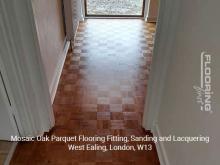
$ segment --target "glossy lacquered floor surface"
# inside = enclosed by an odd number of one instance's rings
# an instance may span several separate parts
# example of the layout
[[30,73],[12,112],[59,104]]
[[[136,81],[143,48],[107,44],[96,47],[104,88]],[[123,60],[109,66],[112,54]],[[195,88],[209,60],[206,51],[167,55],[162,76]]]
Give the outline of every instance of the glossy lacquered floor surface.
[[[66,59],[53,106],[55,114],[56,124],[50,134],[61,136],[76,136],[80,135],[91,136],[104,136],[110,134],[114,135],[127,136],[133,135],[142,136],[149,134],[142,129],[141,124],[149,75],[152,58],[153,40],[155,32],[155,24],[146,23],[138,19],[92,19],[80,23],[75,39],[73,51],[69,53]],[[69,151],[67,145],[62,142],[34,142],[32,143],[19,143],[16,150],[13,158],[10,164],[20,164],[24,165],[35,164],[44,165],[48,164],[57,165],[149,165],[160,165],[154,144],[152,151],[110,151],[106,152],[98,151]],[[115,144],[114,141],[109,143]]]

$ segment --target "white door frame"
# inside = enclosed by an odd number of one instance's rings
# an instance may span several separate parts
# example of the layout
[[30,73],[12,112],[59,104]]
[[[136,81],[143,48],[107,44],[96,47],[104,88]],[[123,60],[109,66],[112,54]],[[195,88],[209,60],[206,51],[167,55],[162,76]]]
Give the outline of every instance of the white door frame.
[[[19,130],[17,124],[17,122],[15,116],[15,112],[14,101],[11,96],[12,96],[11,89],[10,91],[9,83],[5,70],[4,65],[3,65],[1,57],[0,58],[0,81],[1,81],[3,86],[0,87],[3,92],[2,94],[6,96],[2,96],[5,98],[3,101],[5,103],[6,107],[7,108],[0,111],[7,111],[10,123],[10,125],[9,126],[5,126],[7,129],[12,128],[10,129],[11,134],[10,136],[6,135],[4,135],[0,136],[5,138],[0,140],[8,140],[10,141],[11,136],[19,136]],[[3,116],[6,117],[8,116]],[[1,28],[1,24],[0,26]]]
[[144,17],[145,21],[147,21],[148,14],[149,10],[149,4],[150,0],[145,0],[145,4]]
[[33,12],[32,5],[30,0],[24,0],[20,1],[14,0],[0,0],[0,25],[2,26],[0,29],[2,35],[0,40],[1,50],[1,58],[4,64],[6,74],[8,78],[8,83],[7,83],[11,90],[11,96],[14,101],[15,112],[15,116],[21,136],[33,136],[40,135],[50,130],[54,125],[54,117],[51,104],[49,90],[43,64],[42,61],[38,42],[36,29]]
[[160,0],[159,7],[159,14],[157,23],[157,27],[154,46],[152,64],[150,75],[150,79],[148,84],[146,100],[145,101],[145,105],[143,121],[142,125],[146,130],[150,130],[153,132],[157,123],[157,118],[158,114],[161,109],[160,104],[161,104],[161,100],[163,93],[165,78],[166,80],[167,70],[171,57],[173,39],[175,35],[175,30],[177,26],[178,22],[178,11],[180,7],[180,1],[168,0]]

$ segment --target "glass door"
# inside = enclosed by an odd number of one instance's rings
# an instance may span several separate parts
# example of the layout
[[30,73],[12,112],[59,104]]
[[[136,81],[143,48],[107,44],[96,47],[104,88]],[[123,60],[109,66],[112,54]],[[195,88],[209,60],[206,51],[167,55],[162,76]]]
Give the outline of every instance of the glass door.
[[85,6],[86,16],[90,16],[107,17],[142,17],[144,13],[145,0],[85,0]]

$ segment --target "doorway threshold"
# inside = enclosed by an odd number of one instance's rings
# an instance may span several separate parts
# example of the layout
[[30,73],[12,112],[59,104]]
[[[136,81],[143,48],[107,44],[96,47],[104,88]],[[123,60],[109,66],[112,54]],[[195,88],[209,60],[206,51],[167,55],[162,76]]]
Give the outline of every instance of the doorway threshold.
[[85,19],[144,19],[144,17],[134,16],[85,16]]

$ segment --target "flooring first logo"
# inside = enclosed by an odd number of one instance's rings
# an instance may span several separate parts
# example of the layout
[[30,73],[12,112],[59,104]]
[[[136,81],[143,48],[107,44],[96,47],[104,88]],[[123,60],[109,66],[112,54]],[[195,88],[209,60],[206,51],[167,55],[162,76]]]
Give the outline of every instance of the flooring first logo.
[[212,75],[211,64],[212,56],[206,52],[202,52],[200,61],[201,59],[200,81],[200,86],[195,86],[193,87],[196,92],[197,96],[196,97],[196,101],[200,106],[200,110],[204,112],[208,112],[212,113],[212,97],[213,91],[212,93],[212,88],[211,73]]

